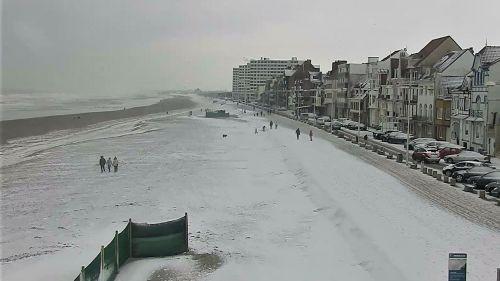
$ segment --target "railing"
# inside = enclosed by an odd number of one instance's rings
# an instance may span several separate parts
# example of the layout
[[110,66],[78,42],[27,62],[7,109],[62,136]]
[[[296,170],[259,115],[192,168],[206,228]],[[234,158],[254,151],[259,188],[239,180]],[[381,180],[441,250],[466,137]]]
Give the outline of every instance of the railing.
[[481,110],[471,110],[470,115],[473,117],[482,118],[483,116],[483,111]]

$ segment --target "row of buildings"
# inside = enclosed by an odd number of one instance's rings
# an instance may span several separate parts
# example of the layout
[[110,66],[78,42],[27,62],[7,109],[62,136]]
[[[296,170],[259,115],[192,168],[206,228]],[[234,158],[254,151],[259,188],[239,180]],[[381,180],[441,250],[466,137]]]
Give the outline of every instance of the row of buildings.
[[255,60],[233,69],[233,99],[249,102],[261,102],[274,107],[302,112],[311,112],[336,118],[347,118],[364,123],[370,127],[388,130],[408,131],[416,137],[431,137],[452,142],[463,146],[467,149],[493,155],[500,154],[500,128],[497,120],[500,109],[500,46],[486,46],[476,53],[472,48],[462,49],[450,35],[432,40],[418,52],[411,54],[405,49],[395,50],[381,59],[377,57],[368,57],[364,63],[353,63],[342,60],[332,61],[331,69],[324,73],[309,60],[273,60],[266,58]]

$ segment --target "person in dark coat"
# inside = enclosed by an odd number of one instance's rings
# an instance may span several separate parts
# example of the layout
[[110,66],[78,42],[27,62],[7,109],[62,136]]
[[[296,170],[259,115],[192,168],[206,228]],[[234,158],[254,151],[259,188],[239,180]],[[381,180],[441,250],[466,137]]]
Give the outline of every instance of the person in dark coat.
[[273,121],[270,121],[270,129],[274,128],[273,127]]
[[310,141],[312,141],[313,133],[311,129],[309,133],[310,139]]
[[106,159],[102,156],[100,156],[99,165],[100,163],[101,173],[102,173],[106,171],[105,167],[106,163]]
[[297,140],[299,140],[300,133],[300,129],[298,127],[296,131]]

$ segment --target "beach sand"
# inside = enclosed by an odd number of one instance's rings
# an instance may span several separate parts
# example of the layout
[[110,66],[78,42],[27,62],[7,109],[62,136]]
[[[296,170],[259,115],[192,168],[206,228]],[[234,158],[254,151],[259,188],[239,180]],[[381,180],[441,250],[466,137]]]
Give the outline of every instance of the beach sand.
[[80,113],[76,114],[60,115],[32,118],[0,121],[0,143],[5,144],[8,140],[16,138],[40,135],[56,130],[75,129],[101,122],[150,114],[171,111],[175,110],[192,108],[197,105],[190,97],[184,96],[176,96],[174,97],[165,99],[152,105],[135,107],[126,109],[112,111],[96,112]]

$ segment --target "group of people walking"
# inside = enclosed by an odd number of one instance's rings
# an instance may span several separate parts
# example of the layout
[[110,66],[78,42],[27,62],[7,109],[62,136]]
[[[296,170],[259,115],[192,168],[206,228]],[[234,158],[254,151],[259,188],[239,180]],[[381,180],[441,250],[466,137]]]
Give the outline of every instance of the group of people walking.
[[[277,122],[270,121],[269,128],[272,129],[273,129],[273,125],[276,131],[278,127],[278,126]],[[266,130],[266,128],[265,124],[262,128],[262,131],[265,132]],[[258,130],[256,127],[254,133],[257,134],[258,134]]]
[[112,160],[110,156],[107,160],[103,157],[105,156],[100,156],[99,165],[100,163],[101,173],[106,172],[106,165],[109,173],[110,171],[111,173],[111,167],[112,165],[114,169],[114,173],[118,171],[118,160],[116,156],[115,156],[113,160]]

